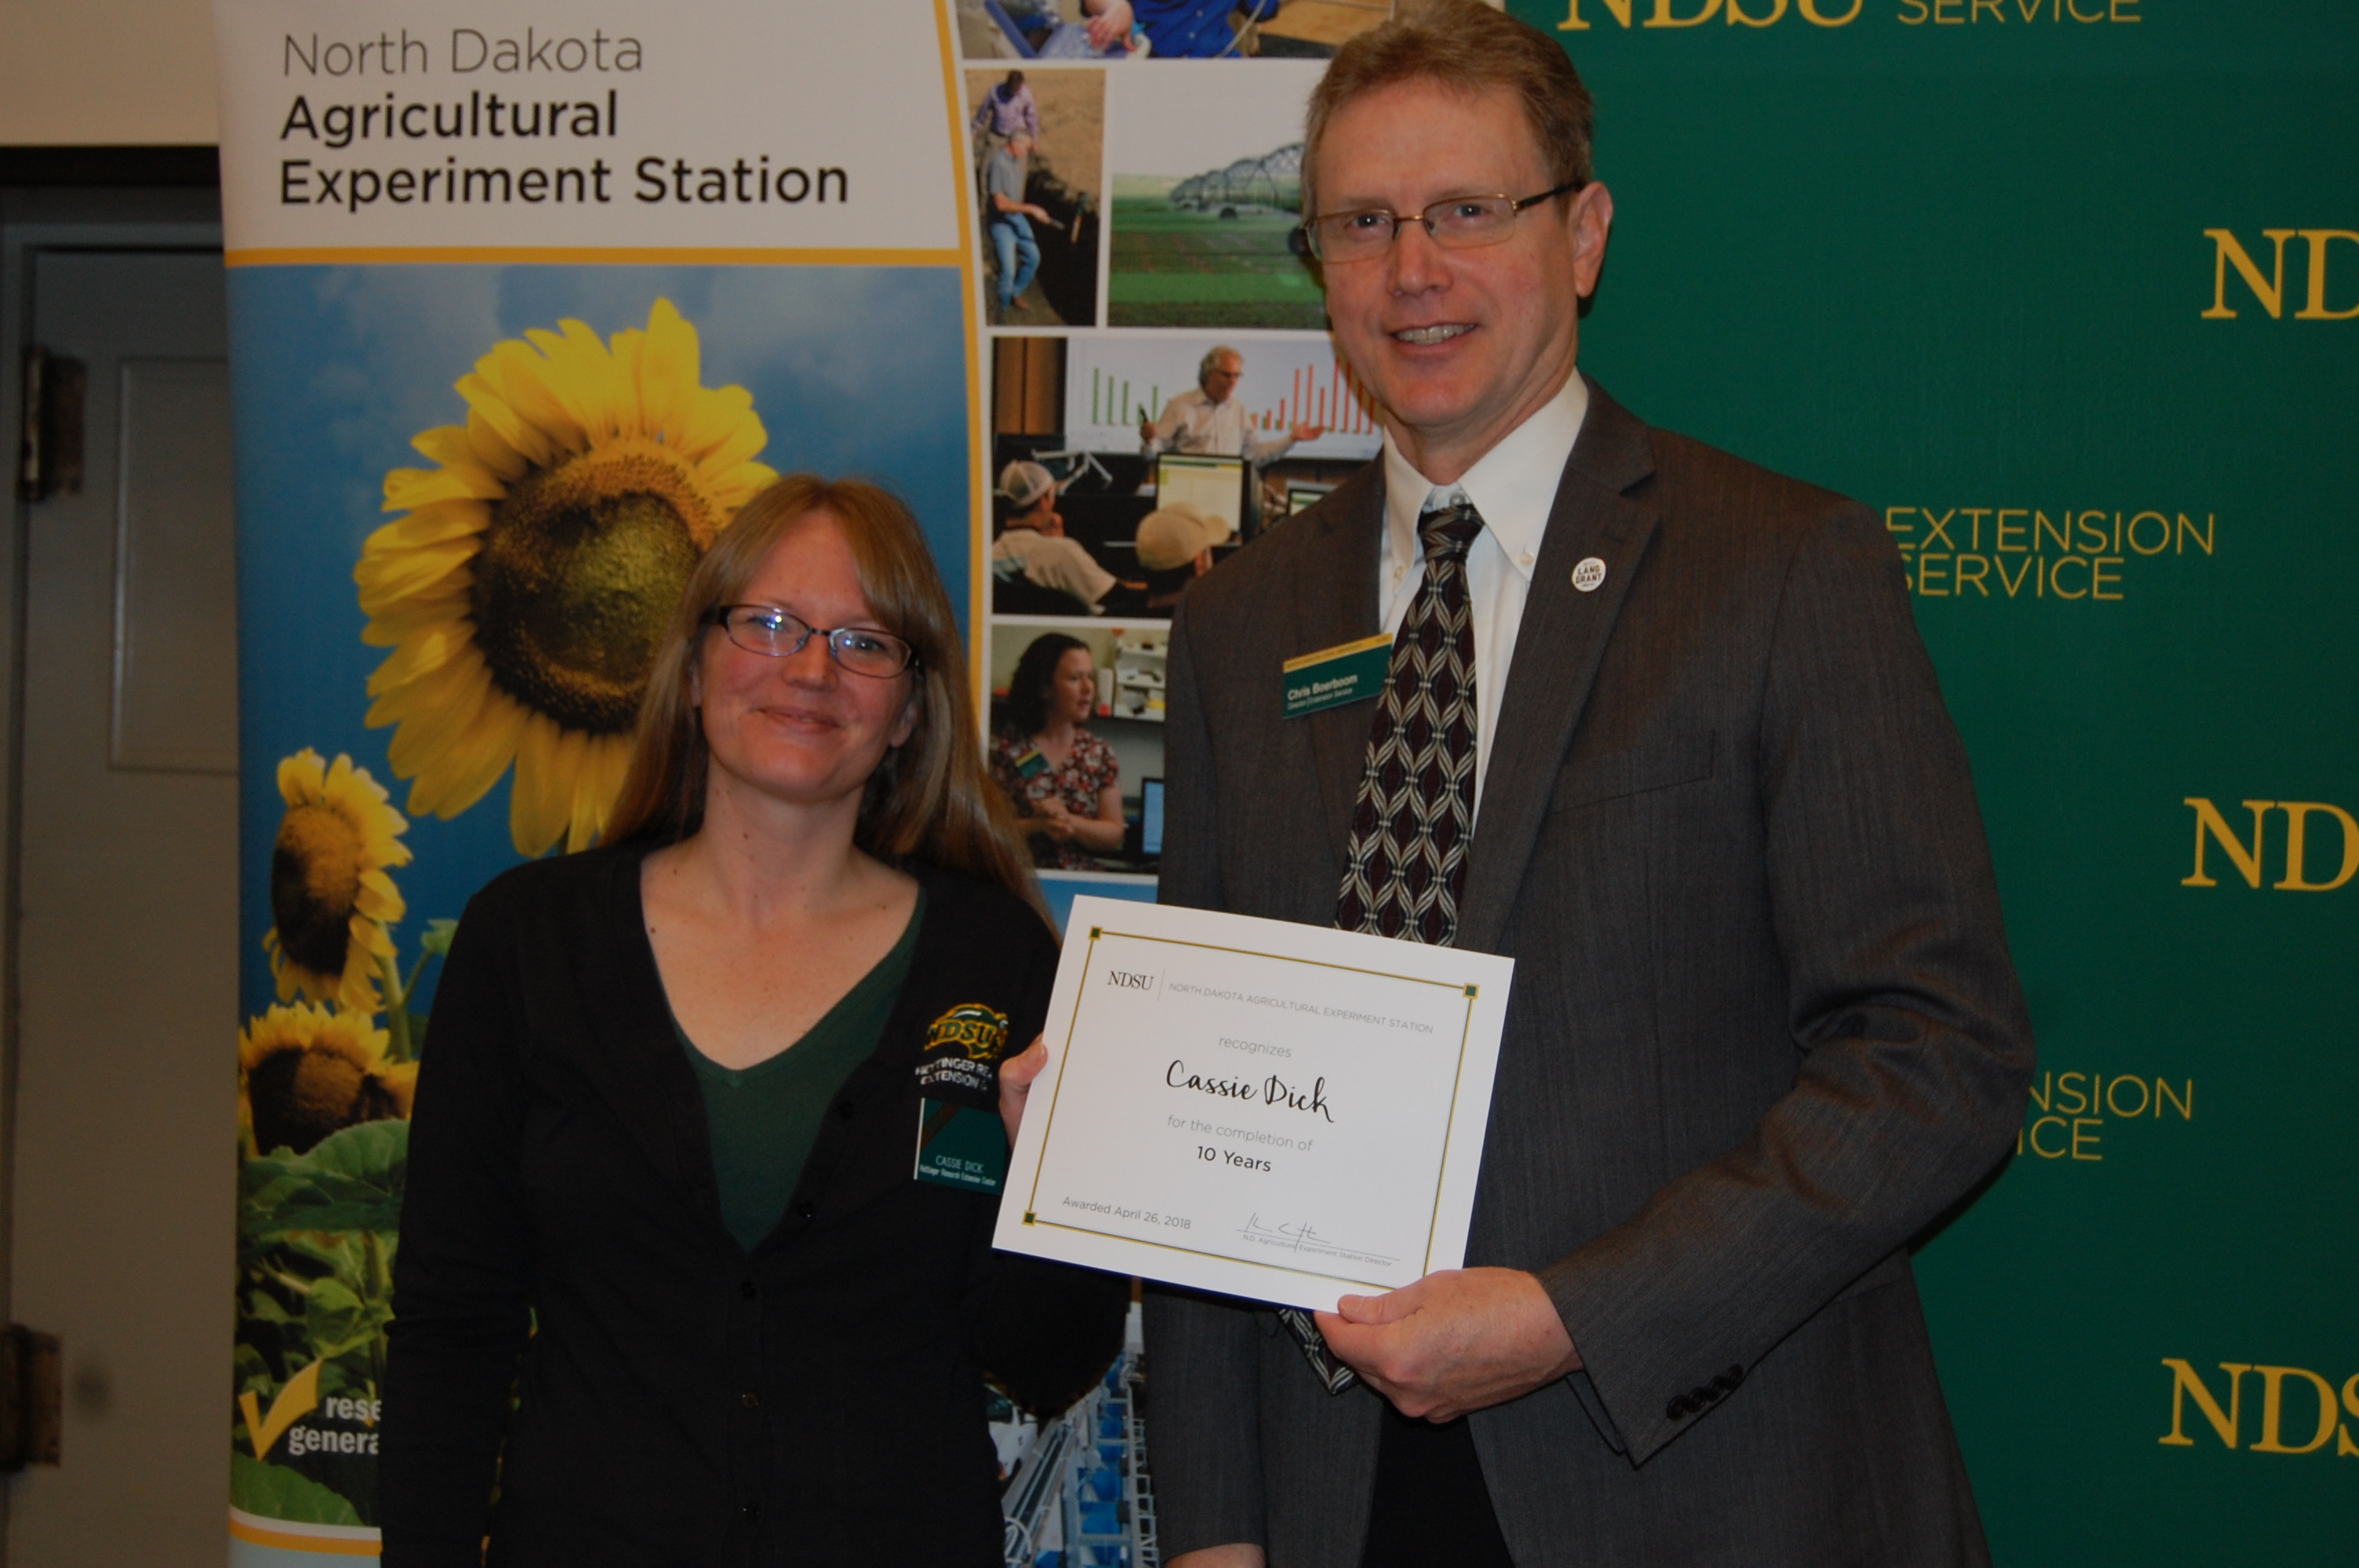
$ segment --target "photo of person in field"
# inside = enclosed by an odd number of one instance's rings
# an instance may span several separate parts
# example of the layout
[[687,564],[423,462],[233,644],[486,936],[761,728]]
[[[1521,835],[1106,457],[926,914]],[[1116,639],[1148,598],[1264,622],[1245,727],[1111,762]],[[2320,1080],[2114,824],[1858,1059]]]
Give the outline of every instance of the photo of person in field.
[[1097,271],[1104,119],[1104,76],[1099,70],[968,70],[970,135],[976,171],[977,209],[989,324],[996,326],[1095,326],[1099,316]]

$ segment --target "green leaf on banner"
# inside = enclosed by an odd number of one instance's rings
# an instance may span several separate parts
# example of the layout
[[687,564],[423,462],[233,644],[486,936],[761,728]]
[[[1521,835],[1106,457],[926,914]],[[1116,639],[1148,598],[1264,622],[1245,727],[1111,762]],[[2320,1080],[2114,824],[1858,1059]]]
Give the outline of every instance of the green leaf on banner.
[[398,1227],[400,1197],[406,1173],[408,1123],[388,1119],[360,1124],[332,1134],[305,1155],[278,1154],[245,1161],[240,1172],[242,1231],[249,1241],[263,1239],[296,1231],[395,1231]]
[[356,1526],[364,1523],[351,1503],[342,1495],[287,1467],[255,1460],[248,1454],[232,1453],[232,1501],[235,1508],[261,1518],[297,1523]]

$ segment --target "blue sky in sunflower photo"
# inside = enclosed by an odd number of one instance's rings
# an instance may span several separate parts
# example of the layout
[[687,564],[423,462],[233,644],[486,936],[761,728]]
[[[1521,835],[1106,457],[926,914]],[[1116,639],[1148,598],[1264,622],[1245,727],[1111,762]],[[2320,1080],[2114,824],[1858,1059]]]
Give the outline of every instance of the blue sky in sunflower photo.
[[394,727],[368,728],[368,678],[394,650],[366,644],[354,571],[369,535],[395,517],[383,509],[387,470],[437,467],[409,444],[423,430],[466,424],[469,408],[453,385],[499,342],[578,319],[606,342],[624,329],[647,329],[656,300],[667,298],[699,335],[702,387],[743,386],[767,439],[752,460],[776,470],[875,479],[902,496],[922,523],[963,621],[969,555],[969,459],[961,273],[952,267],[440,265],[245,267],[230,272],[241,606],[241,993],[244,1016],[257,1014],[277,999],[261,937],[270,927],[270,856],[284,806],[276,781],[278,761],[309,746],[331,762],[343,752],[391,792],[390,805],[408,817],[409,864],[390,869],[408,907],[393,935],[407,973],[429,919],[459,917],[470,894],[520,857],[509,832],[513,767],[475,804],[447,821],[409,812],[410,781],[395,776],[386,755]]

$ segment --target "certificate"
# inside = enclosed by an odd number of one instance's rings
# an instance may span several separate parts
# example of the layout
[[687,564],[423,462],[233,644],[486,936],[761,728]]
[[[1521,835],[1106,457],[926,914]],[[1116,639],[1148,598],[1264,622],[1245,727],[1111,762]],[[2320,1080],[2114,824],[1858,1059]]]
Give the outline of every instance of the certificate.
[[1074,901],[1046,1028],[1052,1061],[1033,1087],[1005,1185],[995,1239],[997,1248],[1283,1305],[1331,1311],[1341,1294],[1381,1292],[1462,1264],[1513,964],[1505,957],[1263,919],[1082,896]]

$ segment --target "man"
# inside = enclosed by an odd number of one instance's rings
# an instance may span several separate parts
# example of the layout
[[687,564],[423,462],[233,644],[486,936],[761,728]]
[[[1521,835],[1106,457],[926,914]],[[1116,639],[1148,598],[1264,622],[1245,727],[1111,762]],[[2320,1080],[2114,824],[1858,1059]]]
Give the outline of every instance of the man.
[[1047,469],[1035,461],[1020,460],[1009,463],[1001,473],[997,492],[1008,512],[990,555],[995,583],[1007,583],[1021,579],[1042,589],[1069,598],[1071,605],[1059,607],[1060,613],[1103,614],[1108,594],[1117,589],[1144,591],[1145,582],[1124,582],[1100,566],[1079,542],[1065,536],[1061,514],[1056,510],[1058,485]]
[[1036,103],[1021,70],[1010,70],[1004,80],[987,92],[973,120],[973,130],[979,138],[989,138],[1000,144],[1020,134],[1037,144],[1041,130]]
[[1231,347],[1215,345],[1200,361],[1198,385],[1171,396],[1158,419],[1142,416],[1139,427],[1143,451],[1151,458],[1166,450],[1188,454],[1243,456],[1256,468],[1283,457],[1296,443],[1318,439],[1325,427],[1308,423],[1294,425],[1282,437],[1256,438],[1244,405],[1234,397],[1244,371],[1243,355]]
[[1151,459],[1162,452],[1245,457],[1249,472],[1245,499],[1244,536],[1249,541],[1257,535],[1260,514],[1258,469],[1283,457],[1296,443],[1315,440],[1324,433],[1324,426],[1300,422],[1280,436],[1256,438],[1244,405],[1234,396],[1243,373],[1244,357],[1234,348],[1215,345],[1200,361],[1198,387],[1179,393],[1168,401],[1159,419],[1140,418],[1141,450]]
[[[1238,1302],[1157,1290],[1147,1306],[1159,1529],[1173,1568],[1655,1564],[1983,1564],[1988,1555],[1936,1377],[1906,1248],[2003,1158],[2018,1124],[2033,1056],[1964,758],[1919,639],[1890,538],[1867,509],[1643,424],[1575,371],[1580,309],[1603,264],[1613,200],[1590,176],[1589,99],[1554,41],[1472,0],[1445,0],[1345,45],[1310,102],[1305,201],[1337,342],[1381,409],[1384,460],[1190,589],[1171,639],[1165,901],[1499,951],[1516,960],[1465,1268],[1316,1316],[1329,1350],[1363,1385],[1332,1396],[1276,1317]],[[1386,687],[1373,702],[1282,718],[1283,660],[1396,633]]]
[[1148,590],[1144,608],[1150,613],[1168,613],[1195,579],[1212,569],[1214,546],[1226,542],[1226,524],[1183,503],[1175,503],[1148,514],[1138,524],[1135,537],[1136,556],[1142,572],[1147,574]]
[[998,261],[997,297],[1001,319],[1013,313],[1014,304],[1028,287],[1040,262],[1040,250],[1030,227],[1030,219],[1053,222],[1046,209],[1024,200],[1027,160],[1035,145],[1030,135],[1019,131],[988,158],[985,166],[986,230]]
[[1163,59],[1212,59],[1236,54],[1245,26],[1275,16],[1280,0],[1082,0],[1091,45],[1103,50],[1128,39],[1135,27],[1142,34],[1153,57]]

